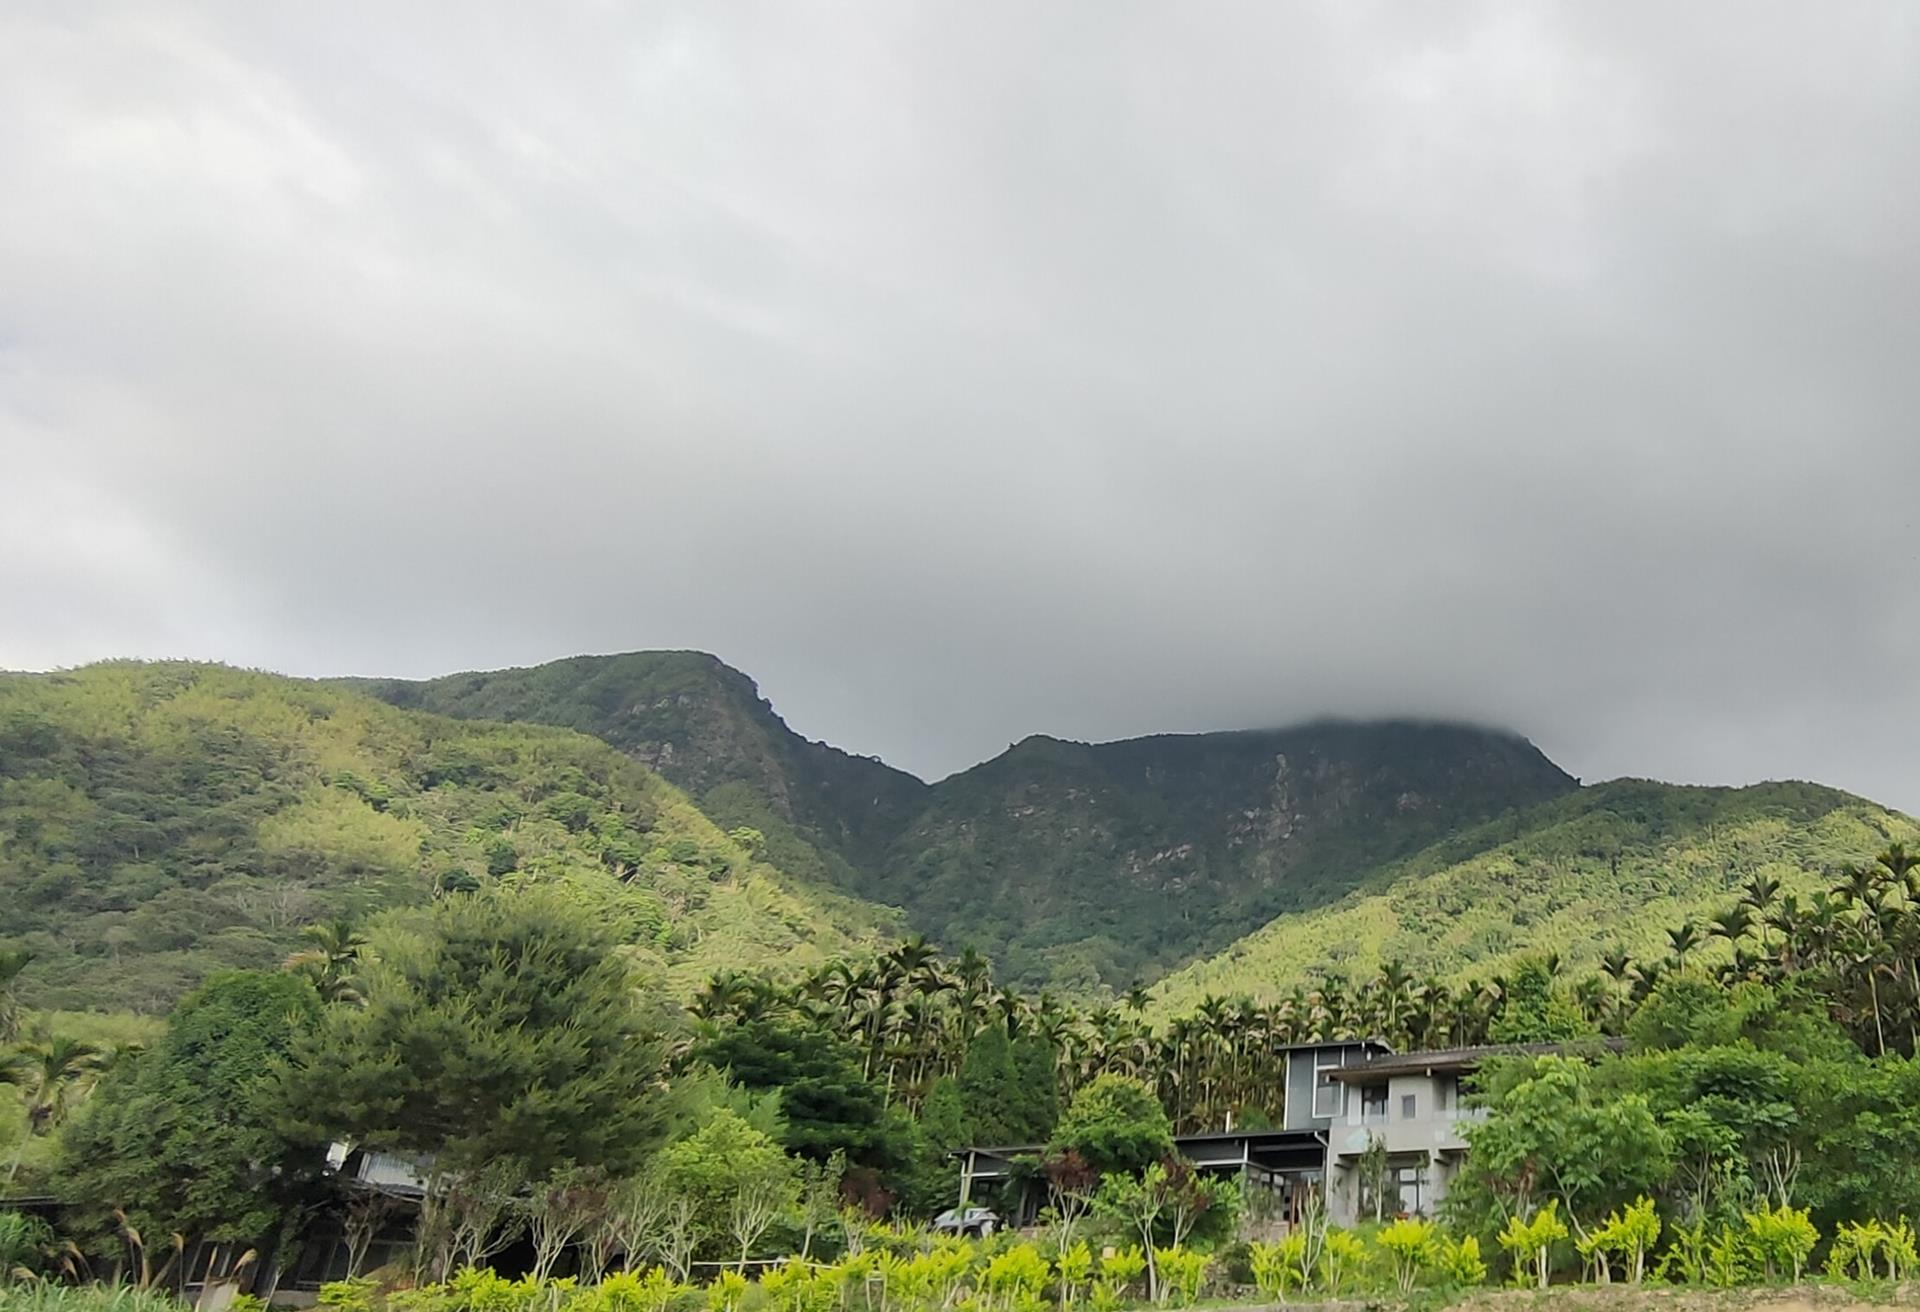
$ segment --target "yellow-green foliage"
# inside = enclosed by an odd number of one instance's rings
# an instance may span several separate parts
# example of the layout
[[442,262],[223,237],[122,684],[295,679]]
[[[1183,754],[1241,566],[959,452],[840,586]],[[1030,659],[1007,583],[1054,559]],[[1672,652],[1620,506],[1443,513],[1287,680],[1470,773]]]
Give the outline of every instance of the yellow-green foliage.
[[273,967],[294,948],[303,923],[423,902],[441,891],[491,879],[561,885],[623,935],[637,958],[681,996],[690,996],[718,968],[813,965],[877,938],[891,916],[849,914],[850,899],[818,900],[706,817],[678,790],[602,742],[565,729],[455,721],[399,709],[336,687],[205,664],[117,662],[49,675],[0,675],[0,890],[10,914],[1,946],[34,952],[20,989],[28,1005],[157,1012],[215,967]]
[[[1249,1261],[1257,1286],[1268,1296],[1283,1300],[1294,1292],[1321,1294],[1330,1299],[1338,1299],[1349,1280],[1364,1268],[1371,1253],[1365,1241],[1355,1232],[1316,1224],[1296,1227],[1274,1242],[1256,1242],[1250,1246]],[[1428,1227],[1434,1258],[1459,1256],[1443,1237]],[[1477,1241],[1467,1240],[1474,1262],[1478,1261]],[[1483,1266],[1469,1284],[1485,1277]],[[1470,1264],[1459,1269],[1471,1270]]]
[[1511,1216],[1497,1239],[1512,1259],[1514,1283],[1523,1287],[1531,1281],[1543,1289],[1548,1286],[1551,1246],[1568,1236],[1568,1229],[1557,1213],[1557,1202],[1550,1201],[1529,1220],[1516,1215]]
[[744,1301],[750,1284],[744,1274],[735,1270],[722,1270],[707,1289],[707,1306],[711,1312],[738,1312]]
[[[10,1287],[0,1287],[0,1308],[8,1312],[188,1312],[187,1307],[167,1292],[135,1289],[127,1286],[83,1285],[78,1286],[36,1281],[16,1283]],[[236,1312],[262,1312],[258,1306],[248,1306],[235,1299]]]
[[1445,1235],[1436,1235],[1436,1268],[1446,1282],[1453,1285],[1471,1287],[1484,1283],[1489,1270],[1481,1255],[1479,1242],[1476,1236],[1467,1234],[1456,1243],[1450,1243]]
[[1276,1242],[1256,1241],[1249,1248],[1249,1265],[1257,1286],[1263,1294],[1282,1301],[1298,1284],[1298,1263],[1305,1246],[1306,1236],[1296,1229]]
[[[837,1304],[837,1284],[829,1272],[796,1258],[790,1258],[786,1263],[765,1270],[758,1283],[767,1296],[770,1312],[825,1312]],[[627,1312],[626,1308],[606,1309],[606,1312]],[[653,1312],[649,1309],[635,1308],[632,1312]]]
[[1358,1235],[1346,1230],[1328,1230],[1319,1262],[1324,1288],[1329,1298],[1339,1299],[1346,1282],[1361,1270],[1367,1256],[1365,1243]]
[[1014,1307],[1023,1300],[1038,1298],[1049,1282],[1050,1265],[1032,1245],[1021,1244],[1010,1248],[992,1257],[986,1266],[984,1286],[992,1301],[1000,1307]]
[[1795,1281],[1800,1279],[1807,1259],[1818,1242],[1818,1231],[1810,1219],[1808,1209],[1794,1209],[1784,1203],[1772,1209],[1764,1206],[1743,1215],[1749,1245],[1769,1280],[1774,1280],[1786,1275]]
[[1169,1248],[1155,1248],[1155,1263],[1169,1298],[1175,1306],[1189,1306],[1197,1300],[1211,1260],[1207,1254],[1178,1246]]
[[1738,884],[1754,874],[1777,878],[1786,892],[1808,892],[1821,884],[1822,872],[1898,841],[1920,840],[1914,821],[1848,794],[1810,784],[1773,783],[1738,789],[1688,787],[1621,780],[1593,787],[1449,838],[1371,877],[1366,886],[1321,910],[1278,918],[1213,957],[1171,974],[1154,991],[1154,1016],[1189,1013],[1206,995],[1248,996],[1257,1002],[1274,1001],[1326,969],[1360,976],[1393,959],[1414,975],[1452,979],[1507,967],[1527,952],[1553,951],[1574,976],[1616,947],[1644,956],[1663,952],[1665,927],[1718,910]]
[[1720,1288],[1730,1288],[1742,1282],[1751,1272],[1748,1248],[1743,1234],[1730,1227],[1723,1226],[1720,1232],[1709,1244],[1706,1251],[1705,1276],[1707,1283]]
[[1054,1262],[1055,1274],[1061,1288],[1062,1304],[1067,1305],[1077,1300],[1089,1281],[1093,1265],[1093,1254],[1086,1242],[1082,1240],[1059,1252]]
[[1920,1265],[1920,1253],[1916,1252],[1916,1232],[1905,1217],[1889,1223],[1872,1218],[1858,1223],[1842,1222],[1837,1226],[1829,1249],[1825,1271],[1830,1278],[1871,1280],[1881,1274],[1883,1262],[1885,1277],[1896,1282],[1911,1276]]
[[1593,1263],[1602,1279],[1609,1275],[1608,1258],[1619,1257],[1629,1283],[1639,1284],[1644,1278],[1646,1258],[1657,1242],[1663,1227],[1652,1199],[1642,1196],[1625,1208],[1611,1213],[1604,1223],[1592,1229],[1577,1245],[1582,1255]]
[[1403,1295],[1411,1291],[1421,1271],[1433,1263],[1436,1229],[1430,1221],[1414,1218],[1400,1218],[1386,1225],[1375,1235],[1375,1241],[1387,1256],[1398,1291]]
[[1903,1216],[1896,1222],[1884,1228],[1882,1251],[1887,1263],[1889,1278],[1897,1282],[1909,1277],[1920,1264],[1920,1250],[1916,1246],[1916,1231]]
[[1129,1293],[1147,1272],[1148,1262],[1144,1251],[1136,1245],[1103,1251],[1098,1264],[1099,1275],[1090,1292],[1089,1303],[1094,1312],[1111,1312],[1127,1303]]

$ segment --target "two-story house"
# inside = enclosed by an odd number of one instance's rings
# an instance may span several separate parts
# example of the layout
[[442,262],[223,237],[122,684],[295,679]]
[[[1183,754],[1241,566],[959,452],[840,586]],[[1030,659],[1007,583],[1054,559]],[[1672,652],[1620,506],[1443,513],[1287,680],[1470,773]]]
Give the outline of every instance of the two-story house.
[[[1285,1048],[1283,1110],[1278,1128],[1225,1130],[1176,1136],[1173,1148],[1198,1171],[1244,1176],[1250,1188],[1266,1191],[1276,1217],[1293,1221],[1308,1207],[1308,1196],[1325,1194],[1331,1137],[1342,1129],[1354,1096],[1342,1077],[1392,1054],[1389,1045],[1370,1039],[1297,1044]],[[959,1211],[984,1200],[1004,1210],[1004,1219],[1015,1226],[1030,1223],[1045,1201],[1042,1183],[1016,1165],[1021,1158],[1038,1157],[1047,1150],[1041,1144],[968,1147],[956,1153],[961,1165]],[[1007,1186],[1015,1180],[1023,1183],[1009,1193]]]
[[[1279,1128],[1228,1130],[1177,1136],[1173,1146],[1196,1170],[1244,1175],[1250,1187],[1267,1191],[1277,1219],[1296,1220],[1306,1208],[1308,1195],[1319,1195],[1331,1220],[1344,1225],[1378,1214],[1432,1216],[1467,1156],[1466,1129],[1486,1113],[1466,1105],[1463,1084],[1488,1058],[1506,1055],[1538,1055],[1566,1050],[1559,1044],[1500,1045],[1395,1054],[1385,1042],[1368,1039],[1297,1044],[1285,1048],[1283,1111]],[[961,1149],[961,1207],[990,1198],[1014,1224],[1027,1224],[1040,1209],[1043,1192],[1033,1180],[1015,1198],[1002,1197],[1002,1186],[1022,1176],[1015,1159],[1045,1152],[1043,1144]]]
[[[1489,1058],[1510,1055],[1540,1055],[1563,1051],[1566,1045],[1543,1043],[1473,1047],[1377,1056],[1362,1065],[1344,1066],[1328,1075],[1347,1090],[1343,1114],[1329,1132],[1327,1202],[1331,1218],[1342,1225],[1375,1214],[1373,1191],[1379,1189],[1379,1214],[1432,1216],[1462,1164],[1468,1151],[1465,1129],[1487,1115],[1484,1108],[1467,1107],[1462,1084]],[[1376,1152],[1368,1170],[1369,1150],[1377,1143],[1384,1152],[1384,1164]]]

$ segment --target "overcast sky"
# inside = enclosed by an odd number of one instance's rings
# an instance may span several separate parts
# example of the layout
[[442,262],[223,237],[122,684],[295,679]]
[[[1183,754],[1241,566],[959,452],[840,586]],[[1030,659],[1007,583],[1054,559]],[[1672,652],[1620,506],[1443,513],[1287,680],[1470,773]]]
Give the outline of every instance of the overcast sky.
[[1327,712],[1465,715],[1522,730],[1576,774],[1723,782],[1811,776],[1920,811],[1920,12],[1910,4],[992,4],[81,4],[13,0],[0,27],[0,666],[41,668],[121,655],[207,657],[290,672],[419,675],[645,647],[703,647],[752,674],[796,729],[937,777],[1038,730],[1076,739],[1275,723]]

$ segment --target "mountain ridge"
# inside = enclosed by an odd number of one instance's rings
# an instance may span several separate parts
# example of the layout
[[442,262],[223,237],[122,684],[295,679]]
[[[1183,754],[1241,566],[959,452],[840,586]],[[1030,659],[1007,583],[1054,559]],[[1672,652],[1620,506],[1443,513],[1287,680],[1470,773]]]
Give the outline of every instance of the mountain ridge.
[[[351,684],[398,704],[464,717],[556,723],[594,734],[662,771],[719,820],[763,829],[775,860],[870,901],[904,907],[914,927],[951,945],[986,949],[1014,981],[1074,988],[1119,988],[1225,943],[1273,914],[1336,897],[1354,875],[1462,826],[1579,786],[1524,737],[1509,730],[1412,717],[1373,721],[1324,717],[1301,725],[1194,733],[1162,733],[1093,744],[1033,733],[992,758],[932,783],[794,733],[746,675],[706,652],[633,652],[422,681],[356,680]],[[1153,902],[1163,891],[1178,895],[1179,915],[1168,918]]]
[[129,1006],[179,990],[194,963],[262,964],[283,946],[294,902],[325,914],[351,889],[345,908],[429,895],[424,877],[568,877],[590,897],[633,900],[605,883],[644,872],[648,906],[626,908],[660,933],[659,965],[682,996],[700,971],[783,958],[812,962],[914,928],[953,950],[983,948],[1011,984],[1098,996],[1156,980],[1159,1005],[1222,990],[1260,994],[1389,959],[1450,976],[1546,949],[1578,963],[1684,915],[1706,914],[1734,880],[1758,869],[1788,886],[1916,830],[1908,817],[1842,791],[1793,781],[1731,789],[1622,779],[1583,787],[1521,734],[1436,717],[1322,718],[1291,727],[1160,733],[1098,743],[1031,733],[995,756],[934,783],[794,733],[747,676],[704,652],[588,657],[418,683],[387,679],[298,680],[210,665],[120,662],[42,675],[0,675],[0,882],[20,907],[12,938],[43,953],[35,976],[57,1002],[86,1003],[101,985],[88,962],[129,963],[112,999]]

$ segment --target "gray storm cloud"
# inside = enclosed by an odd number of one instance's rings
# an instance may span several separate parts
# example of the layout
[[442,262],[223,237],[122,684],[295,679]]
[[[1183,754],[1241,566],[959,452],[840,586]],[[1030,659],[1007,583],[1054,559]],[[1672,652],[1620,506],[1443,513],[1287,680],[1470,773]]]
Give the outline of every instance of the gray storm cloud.
[[1084,739],[1390,711],[1469,716],[1520,728],[1576,773],[1722,782],[1810,776],[1920,808],[1920,522],[1920,15],[1903,3],[1812,6],[1703,5],[147,5],[13,4],[0,23],[0,665],[37,668],[120,655],[195,655],[301,673],[425,674],[651,646],[700,646],[749,671],[801,731],[938,776],[1036,730]]

